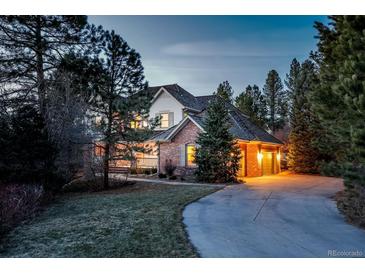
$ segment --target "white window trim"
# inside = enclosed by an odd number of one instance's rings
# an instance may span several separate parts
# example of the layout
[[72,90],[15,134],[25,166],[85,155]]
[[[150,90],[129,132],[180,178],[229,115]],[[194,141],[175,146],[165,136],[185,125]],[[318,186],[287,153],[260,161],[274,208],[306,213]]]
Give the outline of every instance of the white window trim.
[[[167,118],[168,126],[166,127],[162,127],[160,122],[159,130],[160,129],[167,129],[171,127],[170,122],[170,112],[172,111],[161,111],[157,113],[158,117],[161,117],[163,113],[164,114],[167,114]],[[161,120],[160,121],[161,123]]]

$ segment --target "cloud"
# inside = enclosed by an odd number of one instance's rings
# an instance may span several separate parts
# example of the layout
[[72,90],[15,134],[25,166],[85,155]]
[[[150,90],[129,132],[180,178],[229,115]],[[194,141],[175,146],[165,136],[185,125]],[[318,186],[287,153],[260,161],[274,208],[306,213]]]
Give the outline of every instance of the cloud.
[[303,54],[299,41],[293,41],[289,44],[285,41],[249,41],[249,42],[233,40],[226,40],[222,41],[198,41],[177,43],[163,47],[161,51],[164,54],[172,56],[195,57],[279,57]]

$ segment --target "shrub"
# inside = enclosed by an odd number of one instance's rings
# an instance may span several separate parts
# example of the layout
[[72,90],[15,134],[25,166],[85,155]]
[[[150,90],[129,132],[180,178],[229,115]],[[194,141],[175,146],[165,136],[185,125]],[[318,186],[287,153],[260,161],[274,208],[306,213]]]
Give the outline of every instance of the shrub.
[[8,117],[4,119],[0,116],[0,181],[5,182],[12,186],[15,182],[21,184],[31,183],[36,184],[43,184],[44,188],[48,189],[56,190],[61,188],[64,181],[58,179],[54,181],[54,177],[58,177],[54,163],[55,158],[57,154],[57,150],[53,142],[50,141],[43,116],[41,116],[34,106],[26,105],[17,109]]
[[346,166],[342,164],[337,163],[332,161],[333,162],[321,162],[319,165],[320,174],[324,176],[339,177],[343,176],[345,172],[346,168]]
[[144,171],[143,171],[145,175],[150,175],[151,173],[151,169],[144,169]]
[[157,168],[155,167],[151,169],[151,173],[154,174],[158,173],[157,172]]
[[365,167],[353,167],[348,169],[344,176],[345,190],[342,198],[338,202],[338,206],[341,211],[346,215],[347,220],[360,226],[365,227]]
[[177,176],[173,175],[169,177],[169,180],[176,180],[177,178]]
[[167,175],[163,173],[159,173],[158,176],[160,178],[167,178]]
[[173,164],[171,159],[167,159],[165,163],[165,171],[168,177],[169,175],[169,177],[173,176],[176,169],[177,168],[176,165]]
[[45,196],[44,188],[40,185],[30,184],[8,184],[10,185],[5,185],[0,188],[0,236],[6,233],[13,227],[22,221],[28,218],[33,216],[34,214],[39,208]]

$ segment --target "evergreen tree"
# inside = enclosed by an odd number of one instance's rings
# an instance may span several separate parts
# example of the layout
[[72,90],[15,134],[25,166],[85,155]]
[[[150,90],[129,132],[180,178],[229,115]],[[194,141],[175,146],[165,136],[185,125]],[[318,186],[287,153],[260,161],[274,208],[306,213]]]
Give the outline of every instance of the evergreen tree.
[[223,81],[225,82],[220,83],[217,89],[216,94],[225,100],[231,103],[232,103],[233,99],[232,100],[233,92],[232,88],[228,81]]
[[320,88],[314,93],[312,98],[315,109],[319,115],[323,127],[327,129],[325,138],[317,145],[330,153],[335,151],[335,157],[333,160],[340,162],[357,162],[362,157],[361,152],[362,146],[357,143],[361,144],[361,133],[364,126],[364,112],[363,107],[364,89],[363,82],[365,79],[362,66],[364,61],[364,53],[365,47],[361,41],[365,38],[362,31],[365,24],[363,16],[331,16],[331,27],[325,25],[321,23],[316,23],[316,27],[319,33],[318,53],[319,57],[320,73]]
[[9,183],[19,182],[32,183],[43,183],[47,189],[55,189],[57,186],[53,166],[54,158],[57,152],[54,145],[48,139],[48,134],[45,128],[43,116],[39,114],[36,108],[30,105],[26,105],[18,108],[14,111],[0,114],[0,182]]
[[245,91],[238,95],[235,100],[235,104],[238,109],[250,117],[253,122],[262,127],[265,127],[266,123],[267,110],[265,101],[263,96],[258,86],[256,85],[248,85],[245,90]]
[[287,121],[288,107],[287,99],[288,99],[284,90],[282,82],[276,70],[271,70],[268,74],[265,85],[263,91],[264,98],[266,102],[268,110],[268,127],[273,134],[279,129],[283,128]]
[[352,221],[365,225],[365,220],[363,212],[365,212],[365,98],[365,76],[364,72],[365,64],[365,16],[330,16],[330,26],[317,22],[315,26],[319,34],[318,51],[317,55],[320,67],[320,87],[313,95],[313,103],[319,115],[321,123],[326,130],[325,138],[319,141],[320,147],[324,148],[328,154],[333,153],[336,162],[343,167],[346,187],[345,199],[341,207]]
[[198,180],[213,183],[228,183],[233,182],[237,179],[235,177],[239,168],[240,151],[237,144],[229,130],[230,126],[228,112],[224,102],[220,97],[217,97],[211,101],[207,109],[207,114],[204,123],[204,127],[205,131],[200,133],[197,139],[198,148],[196,150],[195,160],[198,166],[196,173]]
[[298,59],[294,58],[290,66],[290,72],[286,76],[285,84],[287,88],[287,94],[290,100],[295,96],[302,87],[301,86],[301,74],[300,76],[301,70],[301,64],[296,60]]
[[44,112],[48,77],[52,71],[56,68],[63,55],[73,47],[80,44],[83,30],[87,22],[86,16],[36,16],[0,16],[0,82],[6,85],[5,87],[8,94],[17,95],[13,100],[17,103],[26,100],[31,100],[38,105],[41,112]]
[[313,173],[317,172],[317,167],[320,156],[317,149],[313,143],[317,133],[315,126],[317,122],[316,117],[312,110],[309,98],[310,93],[318,86],[318,79],[313,62],[307,60],[301,65],[295,58],[291,65],[290,73],[287,76],[286,85],[291,95],[290,122],[291,130],[289,136],[288,167],[295,172],[304,173]]
[[[104,156],[103,160],[104,180],[104,187],[108,188],[109,163],[113,160],[132,160],[134,156],[133,152],[144,150],[138,145],[147,139],[153,128],[156,124],[155,121],[149,120],[149,108],[152,100],[147,92],[147,83],[144,78],[144,70],[140,59],[140,55],[133,49],[118,35],[113,32],[103,31],[102,37],[103,37],[102,43],[106,45],[100,55],[103,72],[99,77],[103,80],[99,88],[95,90],[91,102],[91,109],[95,115],[94,116],[99,118],[99,122],[95,126],[103,137],[98,141],[103,144]],[[132,125],[136,120],[144,121],[148,124],[144,129],[134,128]]]

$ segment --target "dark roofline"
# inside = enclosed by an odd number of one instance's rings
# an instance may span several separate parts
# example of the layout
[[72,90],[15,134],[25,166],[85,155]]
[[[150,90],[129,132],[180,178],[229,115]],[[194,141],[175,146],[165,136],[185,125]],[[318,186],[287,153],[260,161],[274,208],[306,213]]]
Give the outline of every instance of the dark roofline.
[[[249,116],[241,111],[230,102],[224,101],[226,105],[231,119],[233,120],[241,135],[248,135],[249,139],[243,139],[236,135],[236,138],[244,140],[253,141],[257,141],[265,143],[282,144],[284,143],[261,127],[252,121]],[[195,96],[181,87],[177,84],[171,84],[167,85],[153,86],[148,88],[155,90],[153,96],[156,96],[162,87],[171,95],[181,104],[187,109],[192,110],[196,112],[201,113],[209,106],[207,100],[217,98],[217,95],[207,95]],[[194,99],[194,102],[190,102],[189,99]],[[199,123],[201,119],[199,115],[199,121],[194,120]],[[161,134],[159,134],[154,137],[157,137]],[[181,98],[185,96],[186,94],[185,98]],[[190,117],[193,119],[195,117]],[[234,115],[231,113],[235,113]]]

